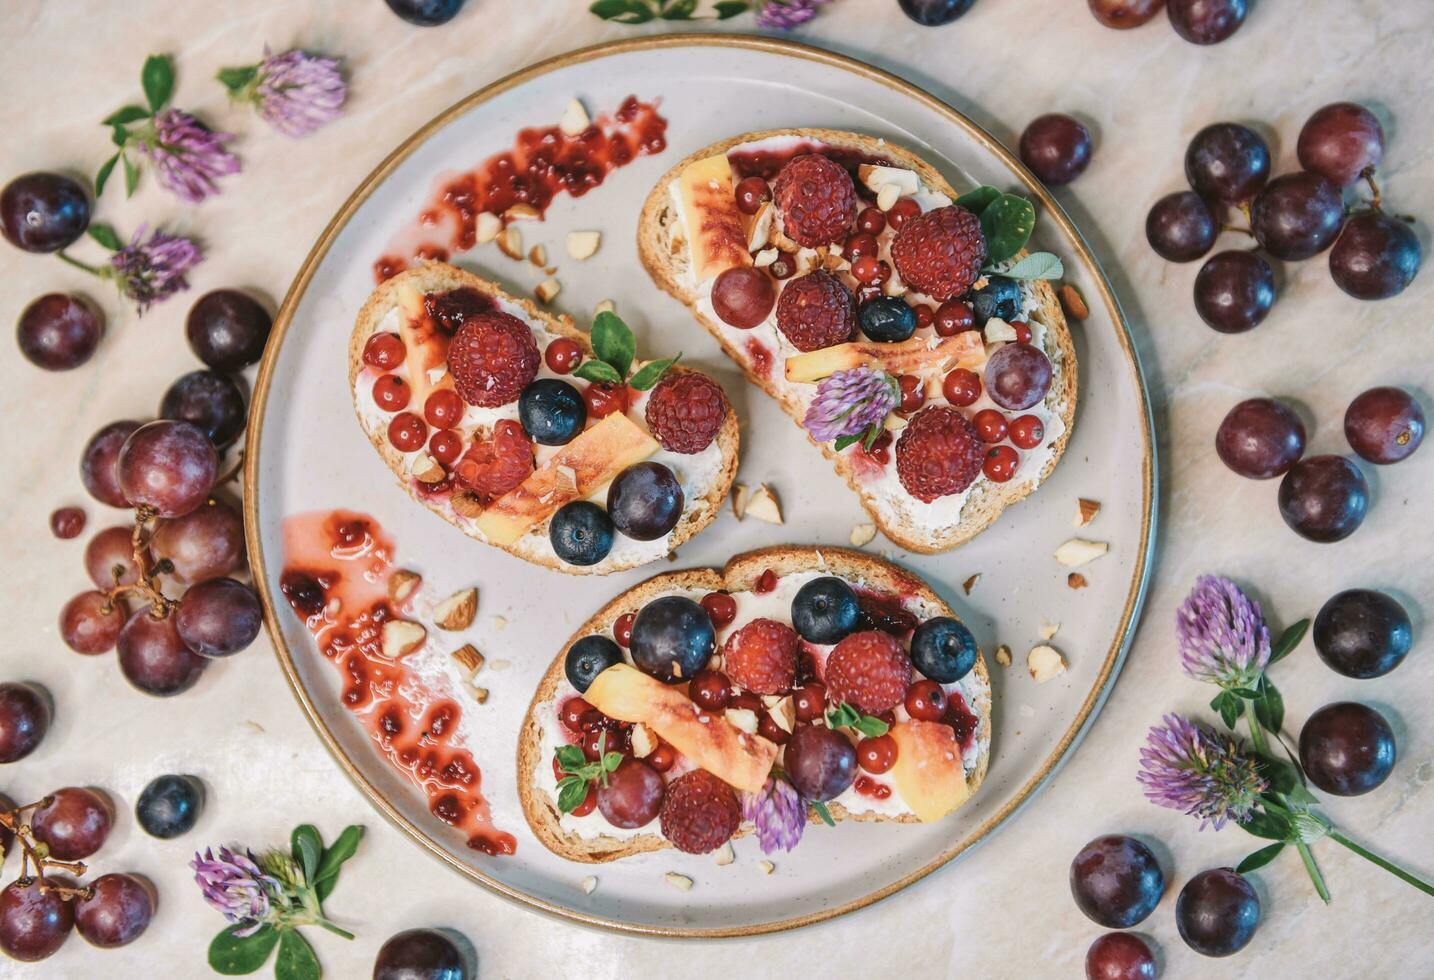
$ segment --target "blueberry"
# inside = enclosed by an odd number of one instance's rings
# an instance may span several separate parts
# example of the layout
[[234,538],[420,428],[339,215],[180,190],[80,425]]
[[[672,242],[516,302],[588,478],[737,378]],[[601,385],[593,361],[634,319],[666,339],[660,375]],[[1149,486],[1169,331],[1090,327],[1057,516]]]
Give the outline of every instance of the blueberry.
[[970,292],[970,301],[974,314],[976,327],[981,329],[992,316],[1009,322],[1017,319],[1020,313],[1021,299],[1020,285],[1014,280],[1000,275],[990,275],[986,285]]
[[169,839],[180,836],[192,829],[202,810],[204,801],[204,787],[195,776],[170,774],[157,777],[144,788],[136,804],[136,819],[145,832],[156,838]]
[[810,642],[826,645],[835,644],[857,628],[860,618],[860,606],[855,592],[840,578],[824,576],[804,584],[792,601],[791,610],[792,623],[799,635]]
[[923,26],[939,26],[947,24],[961,17],[974,5],[975,0],[899,0],[900,7],[910,19]]
[[590,635],[579,640],[570,647],[565,658],[565,673],[568,680],[579,693],[585,692],[597,676],[607,668],[622,661],[622,651],[612,639],[598,635]]
[[630,648],[633,660],[638,668],[665,683],[686,682],[707,665],[715,649],[715,631],[708,613],[696,602],[683,596],[664,596],[649,603],[639,611],[632,625]]
[[613,522],[601,507],[589,501],[579,500],[567,503],[554,514],[550,522],[549,535],[552,545],[560,559],[570,565],[589,566],[602,561],[611,550],[614,532]]
[[586,404],[581,394],[573,385],[558,379],[545,378],[533,381],[522,392],[519,401],[519,415],[522,426],[532,439],[539,444],[556,446],[567,444],[581,432],[586,422]]
[[934,617],[918,626],[912,636],[910,654],[914,665],[925,677],[943,684],[957,682],[973,668],[977,655],[977,646],[974,636],[960,621],[950,617]]
[[859,316],[861,331],[873,341],[893,343],[909,339],[917,327],[916,311],[901,298],[881,296],[870,299],[861,306]]
[[615,527],[625,535],[636,540],[647,541],[661,538],[675,527],[682,515],[685,497],[679,481],[667,466],[651,461],[635,464],[622,471],[610,484],[607,500],[608,513]]
[[465,0],[386,0],[387,5],[397,15],[406,22],[420,26],[435,26],[443,24],[452,19],[463,7]]

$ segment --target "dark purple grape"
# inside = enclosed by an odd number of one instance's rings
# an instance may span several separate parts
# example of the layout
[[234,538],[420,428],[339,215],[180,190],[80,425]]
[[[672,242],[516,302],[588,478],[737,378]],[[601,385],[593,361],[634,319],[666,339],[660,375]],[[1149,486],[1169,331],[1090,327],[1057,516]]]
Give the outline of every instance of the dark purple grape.
[[1251,229],[1262,247],[1276,258],[1291,261],[1309,258],[1330,246],[1339,234],[1345,215],[1344,203],[1337,187],[1320,175],[1301,171],[1276,177],[1255,197],[1251,212]]
[[648,461],[635,464],[622,471],[610,484],[607,499],[608,514],[617,530],[631,538],[644,541],[655,540],[668,534],[681,518],[685,499],[681,484],[669,468],[659,463]]
[[1422,408],[1412,395],[1398,387],[1382,386],[1364,391],[1352,401],[1345,414],[1344,431],[1351,448],[1364,459],[1375,464],[1393,464],[1410,456],[1421,444],[1425,426],[1425,416]]
[[662,776],[648,764],[637,758],[625,758],[614,772],[609,773],[605,784],[599,783],[597,790],[597,807],[610,824],[621,829],[636,829],[647,825],[658,817],[664,796],[665,786]]
[[389,8],[404,21],[417,26],[439,26],[454,18],[464,5],[465,0],[385,0]]
[[1387,779],[1396,761],[1396,746],[1393,732],[1387,720],[1373,708],[1357,702],[1340,702],[1324,706],[1309,717],[1301,730],[1299,741],[1299,759],[1307,777],[1318,788],[1337,796],[1356,796],[1372,791]]
[[272,326],[272,318],[261,304],[245,293],[229,289],[218,289],[205,294],[191,308],[186,319],[186,336],[191,349],[200,360],[215,371],[233,373],[260,360]]
[[738,266],[721,272],[714,282],[711,294],[714,311],[723,322],[740,329],[751,329],[768,319],[776,303],[777,291],[771,278],[762,270],[747,266]]
[[1338,187],[1343,188],[1355,182],[1365,170],[1374,168],[1381,161],[1384,145],[1384,132],[1378,120],[1369,110],[1355,103],[1341,102],[1324,106],[1311,115],[1302,128],[1297,141],[1297,154],[1301,167],[1305,170],[1321,174]]
[[1116,932],[1102,935],[1091,945],[1086,956],[1085,969],[1087,980],[1154,980],[1157,974],[1155,958],[1148,945],[1139,937],[1130,933]]
[[1019,141],[1019,154],[1024,164],[1045,184],[1055,186],[1067,184],[1083,173],[1090,163],[1093,150],[1093,142],[1089,130],[1079,121],[1067,114],[1051,113],[1037,117],[1026,127]]
[[116,464],[120,449],[125,441],[142,423],[130,420],[120,420],[108,424],[100,429],[91,437],[82,454],[80,469],[81,480],[91,496],[103,503],[116,507],[129,507],[128,502],[119,486]]
[[0,893],[0,949],[13,959],[28,962],[43,960],[57,951],[67,939],[75,923],[71,904],[52,891],[42,891],[40,878],[22,878],[10,883]]
[[857,774],[857,753],[850,740],[840,732],[829,728],[812,725],[803,725],[796,728],[784,749],[784,766],[789,778],[799,794],[806,800],[820,802],[831,800],[851,786]]
[[1074,899],[1084,914],[1102,926],[1115,929],[1129,928],[1147,918],[1158,903],[1164,891],[1164,877],[1154,853],[1141,841],[1125,835],[1104,835],[1091,841],[1077,855],[1070,866],[1069,881]]
[[1205,255],[1213,245],[1219,232],[1218,223],[1206,202],[1192,190],[1169,194],[1157,201],[1148,214],[1145,228],[1148,241],[1157,254],[1170,261],[1187,262]]
[[88,883],[91,895],[75,900],[74,912],[77,931],[86,941],[99,948],[114,948],[126,945],[139,937],[149,925],[155,910],[154,896],[144,882],[132,875],[110,872]]
[[1140,26],[1149,21],[1159,13],[1164,0],[1088,0],[1089,8],[1098,21],[1105,26],[1116,29],[1125,30]]
[[185,583],[197,583],[241,570],[245,564],[246,549],[242,518],[236,510],[222,500],[212,498],[203,505],[179,518],[160,521],[150,541],[150,548],[155,558],[169,561],[176,578]]
[[160,404],[158,414],[163,419],[188,421],[199,427],[216,447],[222,449],[231,444],[245,428],[246,412],[243,393],[237,384],[228,377],[209,370],[198,370],[184,375],[175,381],[165,393]]
[[13,179],[0,193],[0,231],[11,244],[30,252],[53,252],[66,247],[78,239],[88,227],[90,216],[90,204],[82,185],[68,177],[50,172],[32,172]]
[[[134,561],[133,527],[115,526],[99,532],[87,544],[84,559],[86,570],[95,586],[102,590],[111,589],[115,584],[130,585],[138,581],[139,571]],[[117,567],[121,571],[116,575]]]
[[715,649],[715,630],[708,612],[695,601],[683,596],[671,595],[656,598],[639,610],[632,625],[629,647],[635,666],[665,683],[682,683],[690,679],[707,665]]
[[66,787],[50,793],[31,815],[31,827],[35,838],[48,846],[51,856],[64,861],[82,860],[97,852],[108,837],[112,824],[112,814],[108,802],[93,790],[82,787]]
[[1304,425],[1295,413],[1282,403],[1266,398],[1253,398],[1238,403],[1227,414],[1216,432],[1215,447],[1218,455],[1229,469],[1241,476],[1252,479],[1269,479],[1284,473],[1303,455],[1306,438]]
[[1364,477],[1356,465],[1341,456],[1319,455],[1300,460],[1291,467],[1280,484],[1278,498],[1281,514],[1289,527],[1308,540],[1327,543],[1342,540],[1352,534],[1363,523],[1368,507],[1368,488]]
[[1167,0],[1167,11],[1171,24],[1179,35],[1185,40],[1198,45],[1210,45],[1224,41],[1234,34],[1243,23],[1247,12],[1247,0]]
[[402,931],[388,939],[380,949],[375,961],[373,980],[468,980],[469,973],[457,944],[442,932],[434,929],[419,928]]
[[1364,211],[1350,217],[1330,252],[1329,267],[1334,282],[1349,295],[1362,300],[1378,300],[1398,295],[1408,286],[1417,272],[1422,260],[1422,250],[1418,239],[1408,223],[1380,212]]
[[1263,258],[1253,252],[1244,250],[1231,250],[1219,253],[1207,260],[1197,274],[1194,284],[1194,303],[1198,314],[1209,327],[1223,333],[1241,333],[1252,329],[1264,320],[1273,304],[1276,294],[1273,270]]
[[101,591],[87,591],[74,596],[62,609],[59,620],[59,627],[62,639],[71,650],[86,655],[97,655],[114,649],[119,634],[127,618],[127,611],[119,599],[111,599]]
[[90,359],[104,333],[104,321],[101,312],[84,298],[74,294],[50,293],[41,296],[29,304],[21,313],[17,326],[17,340],[22,353],[33,364],[48,371],[64,371],[79,367]]
[[230,656],[246,648],[254,641],[263,625],[263,609],[253,589],[231,578],[214,578],[190,587],[182,596],[176,616],[179,637],[189,649],[205,657],[218,658]]
[[923,26],[941,26],[955,21],[969,11],[976,0],[898,0],[900,7],[910,19]]
[[1260,922],[1261,906],[1257,893],[1246,879],[1230,868],[1210,869],[1193,877],[1179,893],[1175,910],[1177,927],[1186,944],[1202,955],[1214,957],[1227,956],[1239,951],[1251,940]]
[[1265,184],[1269,176],[1271,161],[1268,145],[1257,133],[1245,126],[1229,122],[1212,124],[1200,130],[1191,141],[1187,149],[1184,163],[1186,176],[1193,190],[1203,198],[1234,205],[1252,200]]
[[174,613],[156,620],[147,606],[133,613],[116,642],[120,669],[128,681],[139,690],[152,695],[166,697],[181,693],[195,684],[209,662],[189,649],[178,635]]
[[202,429],[188,421],[158,420],[140,427],[125,442],[120,451],[116,467],[119,485],[126,498],[133,506],[151,506],[159,516],[169,518],[183,516],[203,504],[214,487],[218,474],[218,457],[215,447]]
[[[0,682],[0,763],[12,763],[27,757],[37,748],[47,734],[52,718],[50,701],[43,690],[31,684],[20,682]],[[0,848],[1,857],[5,848]]]
[[136,802],[135,811],[137,821],[146,833],[159,839],[170,839],[183,835],[193,828],[202,811],[205,797],[204,785],[198,778],[190,775],[167,774],[155,778],[144,789]]
[[1030,344],[1017,342],[1003,345],[990,357],[984,369],[984,383],[987,394],[1000,407],[1013,411],[1023,410],[1032,407],[1043,399],[1049,390],[1053,373],[1050,361],[1042,351]]
[[1366,589],[1349,589],[1336,594],[1321,607],[1312,627],[1312,638],[1318,655],[1330,668],[1347,677],[1365,679],[1383,676],[1403,662],[1412,645],[1412,625],[1408,613],[1398,601],[1383,592]]

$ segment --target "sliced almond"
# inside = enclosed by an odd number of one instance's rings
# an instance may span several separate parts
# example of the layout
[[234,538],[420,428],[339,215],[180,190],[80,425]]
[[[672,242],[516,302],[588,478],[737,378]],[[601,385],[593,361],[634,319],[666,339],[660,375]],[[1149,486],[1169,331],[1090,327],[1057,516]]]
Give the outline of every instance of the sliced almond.
[[1012,654],[1009,646],[1002,644],[997,647],[995,654],[995,659],[998,664],[1003,667],[1009,667],[1012,662]]
[[557,279],[550,277],[539,283],[535,288],[534,293],[537,299],[543,303],[549,303],[557,296],[561,289],[561,285]]
[[432,484],[440,482],[445,478],[446,474],[442,466],[427,453],[422,453],[415,458],[412,468],[412,474],[419,481],[426,484]]
[[967,578],[963,584],[963,593],[969,596],[981,577],[980,573],[976,573]]
[[1057,634],[1060,628],[1060,623],[1043,622],[1039,630],[1039,634],[1043,640],[1050,640]]
[[732,864],[735,859],[735,852],[730,840],[722,845],[717,851],[715,855],[716,864],[720,866],[727,866]]
[[456,662],[471,676],[482,668],[485,662],[483,655],[471,644],[464,644],[452,652],[451,657]]
[[757,863],[758,868],[764,875],[769,876],[773,874],[776,866],[769,860],[762,860]]
[[984,337],[987,343],[1008,342],[1013,342],[1017,340],[1017,334],[1015,329],[1010,323],[998,317],[990,317],[984,329]]
[[758,718],[753,710],[746,708],[729,708],[724,711],[724,716],[727,721],[740,730],[749,734],[756,734],[758,726]]
[[469,491],[461,491],[451,496],[450,503],[456,513],[463,517],[473,519],[481,515],[484,509],[480,499],[477,495]]
[[502,221],[497,215],[487,211],[478,213],[475,231],[477,244],[485,244],[495,240],[503,229]]
[[687,892],[691,890],[693,886],[693,879],[687,876],[674,872],[666,872],[663,879],[670,885],[681,891]]
[[780,226],[774,223],[770,238],[771,244],[775,246],[781,251],[791,254],[809,250],[804,250],[793,240],[788,237]]
[[469,683],[469,691],[475,702],[481,705],[487,703],[489,696],[489,689]]
[[646,758],[656,747],[656,738],[646,725],[639,723],[633,727],[631,743],[633,753],[636,758]]
[[593,230],[571,231],[566,237],[566,248],[570,257],[576,260],[584,260],[594,255],[600,246],[601,240],[601,232]]
[[796,718],[795,713],[795,705],[792,696],[784,696],[773,705],[768,705],[768,713],[778,728],[790,735],[793,731]]
[[422,647],[426,639],[426,629],[420,624],[406,620],[395,619],[384,622],[381,632],[381,653],[385,657],[394,661],[407,656]]
[[877,193],[876,204],[881,211],[889,211],[901,197],[901,188],[895,184],[884,184]]
[[773,264],[780,254],[779,250],[775,248],[765,248],[755,255],[753,261],[754,267],[759,268],[764,268]]
[[858,177],[869,190],[879,193],[884,187],[895,186],[901,195],[914,195],[920,190],[919,177],[913,170],[885,165],[861,164],[858,168]]
[[598,880],[595,876],[590,875],[583,878],[579,883],[579,887],[585,895],[590,895],[597,888]]
[[522,202],[511,205],[502,215],[508,222],[529,220],[534,221],[541,220],[542,216],[540,211],[531,205]]
[[603,312],[615,312],[615,302],[609,298],[598,303],[594,309],[594,317]]
[[908,289],[898,275],[892,274],[882,286],[882,292],[884,296],[893,297],[897,297],[904,296]]
[[899,432],[909,424],[909,420],[894,412],[884,418],[882,425],[884,429],[891,432]]
[[1082,589],[1087,587],[1088,581],[1084,575],[1076,572],[1073,572],[1068,575],[1067,583],[1069,588],[1076,590]]
[[738,520],[743,519],[750,494],[746,486],[739,483],[733,485],[731,496],[731,504],[734,515]]
[[751,498],[746,505],[745,514],[768,523],[779,525],[783,524],[783,519],[778,499],[768,485],[762,484],[752,493]]
[[546,247],[540,243],[531,247],[528,253],[528,259],[533,265],[541,268],[545,266],[547,262],[547,256]]
[[555,484],[561,493],[568,494],[575,494],[577,490],[576,470],[572,467],[565,465],[558,465],[555,469]]
[[590,116],[585,108],[579,100],[575,98],[569,102],[559,122],[558,127],[563,134],[572,137],[579,136],[592,125]]
[[[493,630],[502,630],[508,625],[508,621],[506,617],[501,615],[494,615],[492,622]],[[508,661],[495,661],[493,665],[493,669],[505,669],[508,664]]]
[[425,373],[430,386],[437,386],[448,373],[446,366],[439,366],[430,369]]
[[873,540],[876,534],[876,529],[874,524],[867,523],[854,526],[851,531],[849,541],[855,547],[861,547]]
[[514,260],[522,260],[524,256],[521,233],[516,227],[504,227],[495,237],[496,244],[503,254]]
[[1066,664],[1064,659],[1054,647],[1043,644],[1032,648],[1028,655],[1027,665],[1031,676],[1037,683],[1044,683],[1066,671]]
[[440,602],[433,610],[433,619],[436,625],[447,631],[458,631],[466,629],[471,625],[476,614],[477,600],[477,589],[469,587],[456,592]]
[[1084,528],[1092,522],[1098,514],[1101,508],[1100,503],[1086,498],[1078,498],[1078,508],[1073,524],[1077,528]]
[[1084,539],[1072,538],[1055,550],[1054,557],[1063,565],[1073,568],[1082,566],[1108,553],[1108,543]]
[[1067,315],[1073,319],[1083,322],[1089,315],[1089,310],[1080,293],[1074,285],[1066,284],[1060,288],[1058,295],[1063,308]]
[[759,206],[758,210],[753,216],[748,231],[747,247],[749,252],[755,253],[765,248],[770,240],[773,224],[774,208],[770,202],[764,202]]
[[402,606],[411,597],[421,584],[422,578],[418,573],[404,569],[399,569],[392,573],[387,584],[387,589],[390,601],[397,606]]

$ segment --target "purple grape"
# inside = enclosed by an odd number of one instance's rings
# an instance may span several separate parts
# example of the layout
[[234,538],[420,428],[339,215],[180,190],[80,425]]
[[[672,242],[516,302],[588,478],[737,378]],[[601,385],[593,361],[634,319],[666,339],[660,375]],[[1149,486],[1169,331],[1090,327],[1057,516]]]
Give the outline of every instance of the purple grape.
[[1088,6],[1092,13],[1101,24],[1114,29],[1125,30],[1140,26],[1149,21],[1159,13],[1164,0],[1088,0]]
[[104,332],[104,321],[101,312],[84,298],[74,294],[50,293],[41,296],[29,304],[21,314],[17,326],[17,340],[22,353],[33,364],[48,371],[65,371],[81,366],[91,358]]
[[1243,23],[1247,12],[1247,0],[1167,0],[1167,11],[1171,24],[1179,35],[1185,40],[1198,45],[1210,45],[1224,41],[1234,34]]
[[242,518],[236,510],[222,500],[212,498],[203,505],[179,518],[160,521],[150,541],[150,548],[156,559],[169,560],[175,576],[182,582],[193,584],[241,570],[245,566],[246,548]]
[[851,742],[840,732],[829,728],[812,725],[797,726],[784,748],[784,764],[788,777],[800,795],[806,800],[822,802],[833,799],[851,786],[857,776],[857,753]]
[[1138,936],[1123,932],[1106,933],[1096,939],[1087,952],[1085,966],[1086,980],[1155,980],[1157,975],[1155,958],[1148,945]]
[[186,319],[186,338],[195,355],[209,367],[219,372],[233,373],[260,360],[272,326],[272,318],[261,304],[245,293],[229,289],[222,289],[208,292],[192,306]]
[[12,244],[28,252],[53,252],[64,248],[76,241],[89,226],[90,204],[82,185],[68,177],[50,172],[32,172],[13,179],[0,193],[0,232]]
[[1184,163],[1187,179],[1195,192],[1205,199],[1233,204],[1239,204],[1251,200],[1265,184],[1270,173],[1271,157],[1265,141],[1253,130],[1235,123],[1217,123],[1206,127],[1197,133],[1188,146]]
[[682,517],[684,494],[680,483],[669,468],[659,463],[648,461],[635,464],[622,471],[610,484],[607,499],[608,514],[617,530],[632,539],[645,541],[654,540],[667,535]]
[[[52,720],[52,709],[46,692],[33,684],[18,682],[0,683],[0,763],[16,762],[30,755],[44,739]],[[5,847],[0,847],[0,858],[5,854]]]
[[1251,228],[1262,247],[1276,258],[1291,261],[1307,259],[1329,247],[1339,234],[1345,215],[1344,203],[1337,187],[1320,175],[1302,171],[1275,177],[1254,199],[1251,214]]
[[190,650],[203,656],[213,658],[227,657],[248,647],[258,635],[263,623],[263,609],[257,596],[251,588],[230,578],[214,578],[191,587],[183,594],[176,615],[178,636]]
[[80,468],[81,479],[86,489],[96,500],[114,507],[128,508],[129,503],[119,486],[116,464],[120,449],[125,441],[142,423],[130,420],[121,420],[107,424],[92,435],[82,454]]
[[0,891],[0,950],[15,960],[33,962],[47,958],[62,946],[74,925],[72,905],[52,891],[41,891],[41,878],[30,877],[15,880]]
[[1019,154],[1026,166],[1045,184],[1055,186],[1067,184],[1083,173],[1090,163],[1092,152],[1092,140],[1090,132],[1082,123],[1070,116],[1058,113],[1050,113],[1038,117],[1026,127],[1019,141]]
[[181,693],[195,684],[209,662],[189,649],[178,635],[175,614],[156,619],[147,605],[132,614],[117,640],[118,659],[122,673],[135,688],[152,695],[166,697]]
[[1422,261],[1422,251],[1418,238],[1408,223],[1377,211],[1364,211],[1349,218],[1330,252],[1329,269],[1334,282],[1347,294],[1361,300],[1385,299],[1399,294],[1411,283]]
[[1187,262],[1205,255],[1213,245],[1219,232],[1218,222],[1206,202],[1192,190],[1169,194],[1157,201],[1148,214],[1145,227],[1148,241],[1157,254],[1170,261]]
[[86,941],[99,948],[114,948],[126,945],[139,937],[149,925],[155,910],[155,901],[150,889],[139,879],[129,874],[111,873],[101,876],[88,883],[91,895],[75,900],[74,912],[77,931]]
[[175,381],[165,393],[159,407],[158,415],[164,419],[188,421],[199,427],[216,447],[222,449],[233,443],[246,425],[246,413],[244,397],[238,385],[228,377],[209,370],[198,370],[184,375]]
[[43,803],[31,814],[31,827],[36,839],[48,846],[51,856],[64,861],[82,860],[97,852],[108,837],[112,824],[112,814],[108,802],[93,790],[82,787],[65,787],[48,795]]
[[1223,333],[1241,333],[1254,328],[1266,317],[1275,299],[1275,283],[1273,271],[1263,258],[1253,252],[1242,250],[1230,250],[1215,255],[1203,265],[1196,277],[1194,285],[1194,301],[1197,313],[1209,327]]
[[923,26],[941,26],[955,21],[969,11],[976,0],[898,0],[900,8],[910,19]]
[[635,829],[648,825],[659,816],[666,786],[661,775],[641,759],[625,758],[615,771],[608,775],[605,783],[600,783],[597,788],[597,807],[610,824],[621,829]]
[[[91,580],[98,589],[107,590],[116,585],[130,585],[138,582],[139,570],[135,563],[132,537],[133,527],[115,526],[99,532],[87,544],[84,559],[86,569]],[[119,575],[114,574],[116,568],[120,569]]]
[[373,980],[468,980],[469,974],[458,946],[440,930],[418,928],[403,931],[389,938],[379,950],[374,965]]
[[1255,890],[1243,876],[1228,868],[1206,870],[1188,881],[1178,897],[1175,912],[1178,929],[1183,940],[1196,952],[1206,956],[1217,957],[1231,955],[1246,946],[1252,938],[1260,922],[1261,906]]
[[1363,523],[1368,507],[1368,489],[1365,479],[1357,466],[1342,456],[1319,455],[1300,460],[1291,467],[1280,484],[1278,498],[1281,515],[1290,528],[1308,540],[1325,543],[1342,540],[1352,534]]
[[151,506],[159,516],[170,518],[183,516],[204,503],[214,486],[218,475],[218,456],[214,446],[201,428],[187,421],[157,420],[141,427],[128,438],[121,449],[116,468],[121,489],[132,506]]
[[1047,395],[1053,375],[1051,363],[1042,351],[1030,344],[1016,342],[1003,345],[990,357],[984,369],[984,381],[987,394],[1000,407],[1013,411],[1024,410],[1040,402]]
[[87,591],[74,596],[63,608],[59,620],[59,627],[62,639],[71,650],[86,655],[96,655],[113,650],[127,618],[127,612],[121,600],[111,598],[101,591]]
[[1069,879],[1074,899],[1084,914],[1105,928],[1120,929],[1132,927],[1148,917],[1162,896],[1165,884],[1163,873],[1153,852],[1141,841],[1125,835],[1105,835],[1092,840],[1077,855],[1070,866]]
[[1397,751],[1393,731],[1387,720],[1373,708],[1357,702],[1341,702],[1324,706],[1309,717],[1299,733],[1299,761],[1310,781],[1318,788],[1337,796],[1355,796],[1370,792],[1385,782],[1395,765]]
[[1272,399],[1254,398],[1240,402],[1229,411],[1217,430],[1215,445],[1218,456],[1233,472],[1250,479],[1269,479],[1284,473],[1302,456],[1305,446],[1306,435],[1303,423],[1290,408]]
[[1317,653],[1327,666],[1343,676],[1360,679],[1384,676],[1402,663],[1412,646],[1412,624],[1408,613],[1398,601],[1383,592],[1367,589],[1349,589],[1336,594],[1321,607],[1314,621],[1311,634]]
[[1425,417],[1422,407],[1414,397],[1402,389],[1390,386],[1382,386],[1367,390],[1355,398],[1347,409],[1344,420],[1344,431],[1351,448],[1364,459],[1372,463],[1384,465],[1398,462],[1413,454],[1421,444],[1425,426]]
[[1342,188],[1354,183],[1367,170],[1371,170],[1381,161],[1384,145],[1384,132],[1378,120],[1369,110],[1355,103],[1341,102],[1324,106],[1311,115],[1300,131],[1297,143],[1297,155],[1302,169],[1323,175],[1336,186]]

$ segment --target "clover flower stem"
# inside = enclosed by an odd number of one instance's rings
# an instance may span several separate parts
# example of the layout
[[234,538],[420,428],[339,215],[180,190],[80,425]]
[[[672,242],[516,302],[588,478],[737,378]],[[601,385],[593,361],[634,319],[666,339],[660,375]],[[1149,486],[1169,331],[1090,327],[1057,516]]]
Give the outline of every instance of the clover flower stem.
[[1434,896],[1434,885],[1419,878],[1389,861],[1373,853],[1346,837],[1335,828],[1331,828],[1328,833],[1329,837],[1377,866],[1385,870],[1428,895]]
[[58,258],[64,262],[72,266],[99,278],[108,278],[107,274],[104,270],[80,261],[70,256],[63,251],[56,252]]
[[[1332,899],[1324,878],[1315,861],[1312,851],[1307,843],[1298,839],[1293,842],[1317,892],[1324,903],[1330,904]],[[1268,752],[1263,726],[1257,720],[1252,703],[1242,700],[1242,709],[1248,723],[1252,743],[1259,754],[1267,756]],[[1275,793],[1276,797],[1288,807],[1290,803],[1283,793]]]

